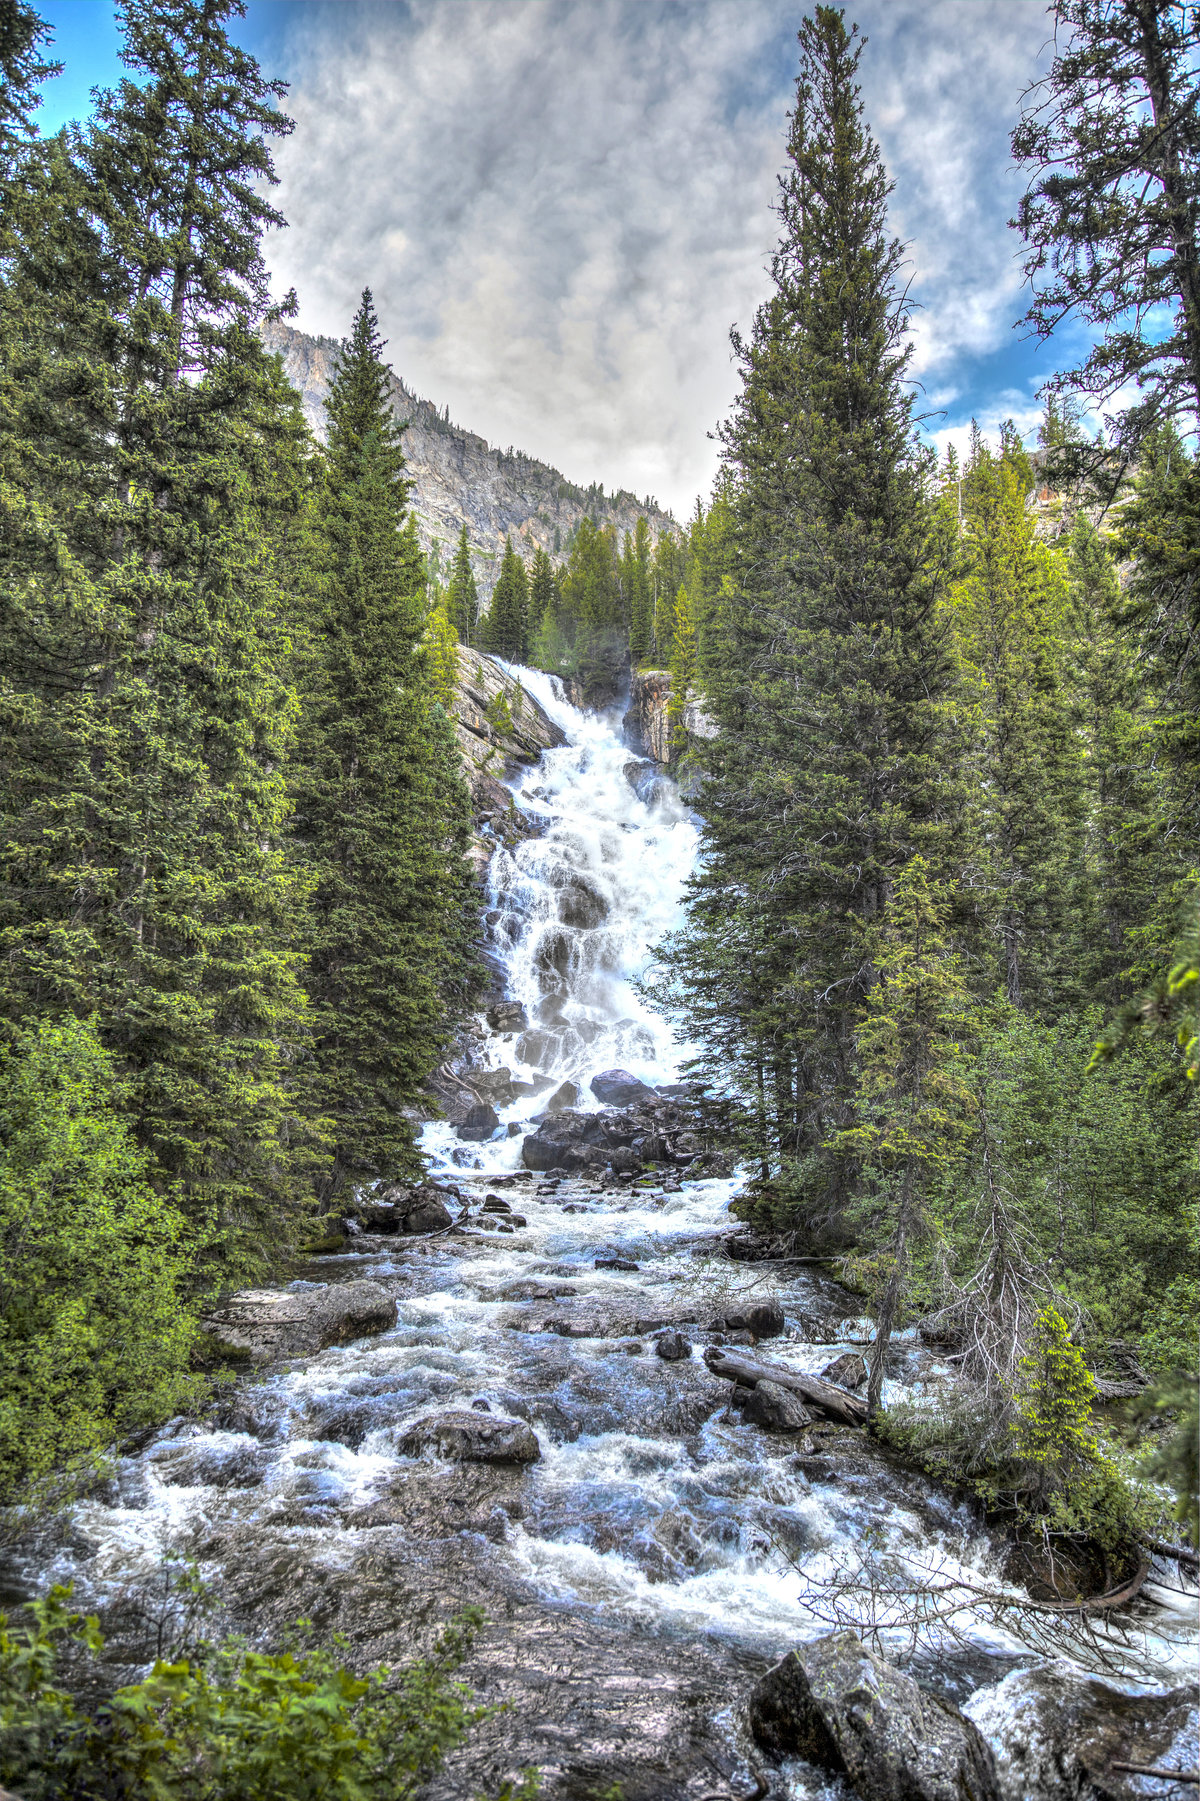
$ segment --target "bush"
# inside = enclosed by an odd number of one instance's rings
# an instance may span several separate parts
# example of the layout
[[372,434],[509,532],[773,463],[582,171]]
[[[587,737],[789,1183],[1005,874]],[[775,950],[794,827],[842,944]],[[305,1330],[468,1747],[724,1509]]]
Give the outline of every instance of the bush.
[[0,1500],[10,1500],[29,1482],[65,1460],[95,1452],[126,1431],[163,1420],[196,1392],[188,1367],[196,1314],[185,1296],[193,1265],[182,1214],[149,1181],[147,1163],[121,1114],[123,1090],[91,1024],[68,1020],[29,1031],[6,1052],[0,1065]]
[[[93,1662],[104,1649],[97,1622],[69,1611],[69,1588],[58,1588],[31,1609],[32,1625],[11,1631],[0,1615],[0,1783],[18,1785],[24,1801],[106,1801],[135,1796],[161,1801],[404,1801],[436,1770],[443,1758],[490,1709],[475,1706],[467,1688],[452,1678],[469,1649],[482,1616],[471,1609],[448,1628],[432,1657],[396,1673],[382,1667],[360,1677],[344,1661],[344,1640],[322,1648],[294,1647],[275,1654],[256,1652],[234,1637],[175,1662],[157,1660],[147,1677],[86,1710],[55,1679],[64,1653]],[[529,1776],[514,1795],[528,1798],[536,1791]]]

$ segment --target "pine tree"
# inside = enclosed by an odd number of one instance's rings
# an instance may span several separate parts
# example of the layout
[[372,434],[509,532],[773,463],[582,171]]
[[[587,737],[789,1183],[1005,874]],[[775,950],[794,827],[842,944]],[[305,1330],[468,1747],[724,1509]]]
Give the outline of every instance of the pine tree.
[[1009,1002],[1055,1012],[1078,979],[1080,884],[1083,867],[1083,770],[1064,681],[1069,608],[1066,565],[1060,553],[1039,543],[1024,502],[1031,474],[1009,445],[997,459],[980,440],[963,482],[965,579],[954,588],[948,607],[978,721],[974,744],[977,838],[975,887],[981,898],[985,936],[994,942]]
[[684,722],[687,707],[697,676],[697,642],[690,597],[686,586],[681,586],[675,604],[675,619],[670,674],[671,679],[668,706],[668,715],[672,755],[679,755],[687,746],[687,737]]
[[424,570],[408,500],[400,431],[392,419],[373,300],[366,290],[325,401],[329,424],[324,477],[319,502],[319,565],[326,573],[295,766],[296,836],[313,887],[305,931],[316,1045],[302,1077],[310,1111],[331,1121],[334,1159],[322,1185],[326,1201],[348,1180],[417,1173],[412,1113],[445,1042],[456,993],[467,987],[474,921],[464,855],[469,833],[468,803],[452,734],[434,692],[420,640],[425,627]]
[[[1032,181],[1014,220],[1029,246],[1025,269],[1035,294],[1026,321],[1045,340],[1074,312],[1104,333],[1079,366],[1053,376],[1050,386],[1060,392],[1079,389],[1104,399],[1133,382],[1144,396],[1117,421],[1120,438],[1134,448],[1152,425],[1181,413],[1193,416],[1200,401],[1200,213],[1195,200],[1195,172],[1200,151],[1197,64],[1200,16],[1194,8],[1164,6],[1161,0],[1056,0],[1056,52],[1049,74],[1035,85],[1012,140],[1014,156],[1032,168]],[[1170,309],[1170,330],[1160,329],[1164,310]]]
[[800,30],[801,67],[779,208],[784,232],[773,262],[773,291],[756,316],[750,342],[736,340],[744,387],[725,439],[734,522],[719,632],[707,652],[706,698],[721,728],[705,755],[705,849],[689,907],[691,928],[672,953],[681,981],[696,980],[716,936],[762,946],[754,990],[743,989],[741,1028],[748,1042],[741,1063],[762,1063],[764,1154],[811,1217],[837,1215],[847,1197],[847,1168],[826,1147],[847,1118],[855,1083],[852,1025],[873,979],[860,951],[860,923],[881,919],[898,873],[920,849],[937,877],[954,861],[949,837],[961,807],[956,747],[946,701],[956,681],[947,626],[937,604],[953,557],[926,497],[926,467],[913,445],[911,393],[905,382],[907,312],[897,286],[902,250],[886,233],[887,178],[863,116],[856,74],[863,45],[834,8],[822,5]]
[[479,613],[478,594],[472,567],[465,523],[461,527],[446,598],[446,609],[461,644],[470,645],[476,638]]
[[591,702],[607,698],[613,692],[626,653],[627,635],[623,620],[615,530],[598,528],[586,515],[579,526],[563,581],[563,612],[572,645],[574,670],[583,682],[585,697]]
[[481,642],[485,650],[508,661],[525,662],[528,652],[528,582],[523,562],[516,552],[510,538],[506,538],[500,573],[489,610],[481,625]]
[[631,665],[635,670],[650,663],[653,647],[653,611],[649,530],[645,517],[638,517],[631,550],[629,574],[629,644]]
[[553,616],[557,596],[556,592],[553,567],[545,550],[539,547],[535,553],[529,583],[528,623],[526,648],[529,655],[547,616]]
[[284,1249],[304,1170],[284,1074],[305,1035],[304,1001],[290,939],[298,895],[282,846],[288,804],[281,775],[295,719],[274,543],[303,501],[306,433],[295,399],[255,334],[269,300],[260,234],[280,218],[263,195],[273,177],[269,141],[291,128],[276,104],[283,91],[226,37],[224,0],[129,1],[120,9],[127,66],[145,79],[100,96],[91,130],[48,151],[42,201],[61,191],[63,236],[49,245],[23,237],[4,306],[33,289],[43,297],[20,328],[26,380],[0,424],[0,457],[18,479],[6,498],[21,574],[5,586],[3,703],[11,753],[2,827],[0,1011],[7,1020],[93,1011],[160,1180],[176,1182],[188,1214],[216,1221],[228,1258],[241,1265]]

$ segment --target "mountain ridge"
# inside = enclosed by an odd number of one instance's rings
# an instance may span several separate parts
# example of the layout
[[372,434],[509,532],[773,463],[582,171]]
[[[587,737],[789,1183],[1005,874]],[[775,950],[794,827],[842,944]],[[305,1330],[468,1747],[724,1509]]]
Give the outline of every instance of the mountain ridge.
[[[461,527],[465,523],[481,598],[488,599],[497,579],[506,536],[512,536],[516,548],[528,558],[538,547],[562,561],[583,517],[615,525],[619,533],[632,532],[639,518],[646,518],[652,541],[679,528],[672,514],[623,490],[607,496],[599,483],[583,489],[552,466],[518,451],[491,446],[482,436],[456,424],[433,403],[418,396],[390,369],[392,412],[405,423],[404,448],[419,538],[435,573],[445,577]],[[279,355],[289,379],[299,392],[306,417],[317,439],[324,439],[324,399],[330,384],[339,341],[305,333],[282,321],[271,321],[262,328],[266,347]]]

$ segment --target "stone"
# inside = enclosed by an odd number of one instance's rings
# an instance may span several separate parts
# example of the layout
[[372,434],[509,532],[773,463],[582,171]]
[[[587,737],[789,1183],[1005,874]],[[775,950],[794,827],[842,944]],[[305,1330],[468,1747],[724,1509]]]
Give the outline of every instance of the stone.
[[820,1373],[821,1379],[835,1383],[853,1392],[858,1390],[867,1379],[868,1372],[865,1360],[858,1352],[848,1352],[840,1355],[827,1365]]
[[580,1098],[580,1090],[577,1084],[569,1080],[563,1082],[548,1099],[545,1108],[546,1113],[553,1115],[576,1106]]
[[324,1349],[388,1330],[397,1322],[397,1305],[394,1297],[376,1281],[360,1280],[315,1289],[246,1290],[233,1294],[203,1318],[201,1324],[210,1354],[258,1363],[314,1354]]
[[547,1172],[554,1171],[561,1175],[567,1175],[583,1166],[584,1160],[582,1153],[583,1148],[569,1142],[564,1142],[540,1131],[525,1136],[522,1145],[522,1159],[526,1168],[535,1172]]
[[[1162,1694],[1124,1694],[1098,1679],[1053,1668],[1014,1671],[1000,1683],[971,1697],[970,1715],[996,1748],[1002,1801],[1022,1801],[1035,1795],[1038,1801],[1132,1801],[1148,1792],[1139,1777],[1111,1769],[1114,1761],[1173,1767],[1195,1766],[1196,1688],[1181,1688]],[[1175,1744],[1184,1735],[1191,1736],[1191,1747],[1182,1754]],[[1157,1786],[1165,1797],[1173,1791],[1165,1782]]]
[[447,1410],[415,1421],[399,1437],[399,1448],[402,1455],[416,1456],[427,1450],[454,1461],[491,1464],[524,1465],[540,1460],[541,1452],[536,1434],[527,1421],[468,1408]]
[[506,1066],[495,1069],[477,1070],[471,1072],[471,1082],[482,1100],[498,1107],[509,1105],[516,1096],[512,1073]]
[[845,1774],[859,1794],[875,1801],[1001,1801],[992,1752],[977,1727],[950,1704],[922,1691],[915,1682],[861,1643],[855,1632],[845,1629],[793,1650],[758,1682],[749,1698],[749,1724],[756,1742],[775,1756],[795,1754],[824,1769]]
[[641,1267],[636,1261],[617,1256],[616,1257],[598,1258],[594,1259],[594,1266],[598,1269],[609,1269],[628,1272],[636,1271]]
[[745,1419],[768,1430],[792,1432],[802,1430],[812,1423],[813,1416],[795,1393],[769,1381],[762,1381],[746,1393],[742,1404]]
[[429,1183],[422,1187],[413,1189],[404,1211],[404,1231],[415,1235],[424,1232],[444,1232],[446,1227],[454,1225],[454,1217],[440,1192]]
[[485,1196],[483,1204],[483,1211],[490,1213],[509,1214],[513,1211],[510,1204],[495,1194],[489,1193]]
[[780,1336],[786,1327],[782,1308],[777,1300],[754,1303],[724,1317],[724,1326],[731,1331],[745,1330],[753,1333],[757,1339]]
[[487,1008],[485,1016],[489,1026],[495,1032],[505,1034],[521,1032],[527,1028],[528,1022],[525,1007],[519,1002],[508,1000],[492,1002]]
[[666,1361],[680,1361],[690,1358],[692,1349],[690,1341],[677,1329],[661,1332],[655,1340],[655,1349],[658,1356]]
[[558,911],[560,922],[577,929],[595,929],[607,920],[609,913],[608,903],[591,885],[577,877],[558,892]]
[[644,1102],[658,1100],[654,1090],[626,1071],[619,1069],[611,1069],[599,1073],[591,1078],[589,1085],[592,1092],[605,1106],[628,1107]]
[[629,1146],[618,1146],[612,1151],[609,1161],[614,1175],[633,1175],[642,1167],[642,1160]]
[[456,1127],[456,1135],[461,1140],[472,1142],[483,1142],[489,1139],[500,1123],[498,1116],[494,1108],[489,1102],[481,1101],[471,1109],[462,1123]]

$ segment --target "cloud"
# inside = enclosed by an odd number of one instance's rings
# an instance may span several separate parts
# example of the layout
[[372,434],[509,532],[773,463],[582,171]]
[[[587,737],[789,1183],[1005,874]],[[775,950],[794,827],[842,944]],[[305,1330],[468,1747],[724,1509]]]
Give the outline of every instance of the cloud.
[[[409,383],[495,443],[516,445],[561,467],[571,478],[652,493],[679,512],[709,486],[718,458],[710,434],[737,392],[727,330],[748,323],[768,284],[765,269],[777,230],[771,210],[794,80],[797,8],[780,0],[417,0],[377,5],[348,1],[291,10],[285,60],[297,132],[280,148],[280,203],[292,229],[268,245],[279,287],[297,286],[303,327],[341,336],[365,284],[373,288],[394,365]],[[1040,0],[873,0],[856,13],[872,41],[861,68],[868,112],[897,183],[893,223],[913,244],[916,366],[926,383],[957,394],[970,388],[970,362],[1005,342],[1019,302],[1013,235],[1004,228],[1020,185],[1007,166],[1007,133],[1047,32]]]

